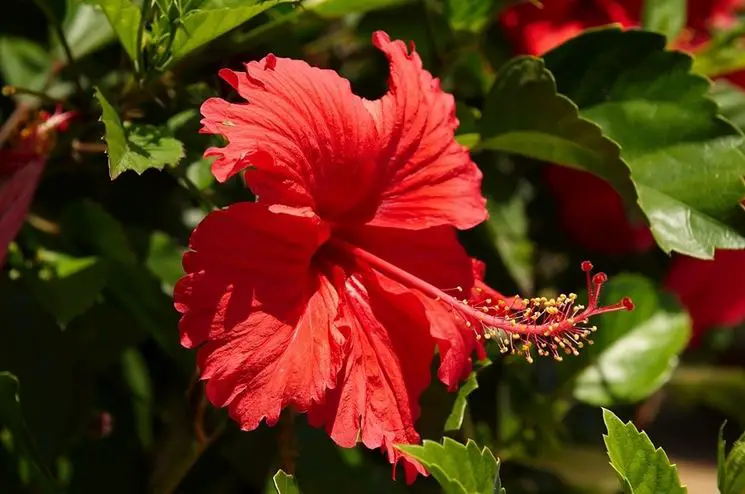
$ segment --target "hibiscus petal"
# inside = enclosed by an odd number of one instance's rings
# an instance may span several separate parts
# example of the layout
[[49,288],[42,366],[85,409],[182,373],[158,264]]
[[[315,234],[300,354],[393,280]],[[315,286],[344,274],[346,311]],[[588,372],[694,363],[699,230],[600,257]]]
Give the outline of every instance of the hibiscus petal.
[[324,425],[330,436],[339,446],[352,447],[360,440],[369,448],[383,448],[394,466],[403,459],[407,481],[412,482],[417,473],[427,474],[421,465],[402,456],[393,444],[420,442],[420,437],[413,427],[420,410],[418,399],[430,382],[430,365],[433,355],[434,345],[428,331],[429,325],[421,306],[413,295],[393,293],[386,280],[368,272],[363,275],[356,274],[336,283],[344,284],[337,288],[342,298],[339,322],[348,337],[349,354],[336,389],[329,393],[327,402],[312,409],[308,419],[316,426]]
[[[215,175],[221,182],[249,166],[245,178],[247,183],[262,201],[299,206],[310,206],[325,219],[338,219],[353,215],[373,215],[378,191],[374,184],[377,130],[361,99],[352,93],[349,82],[332,71],[311,67],[306,62],[269,55],[260,61],[247,63],[245,73],[224,69],[219,74],[249,103],[233,104],[218,98],[209,99],[202,106],[204,132],[223,135],[230,141],[226,147],[208,149],[204,156],[217,156],[212,166]],[[349,194],[349,190],[366,183],[371,194]]]
[[33,198],[37,185],[45,164],[45,159],[39,156],[15,153],[11,151],[1,151],[0,156],[0,166],[5,173],[0,173],[0,266],[3,264],[9,244],[15,237],[22,226]]
[[482,174],[470,158],[468,150],[454,140],[454,132],[458,125],[453,96],[442,91],[438,80],[422,68],[421,59],[415,51],[408,52],[406,45],[401,40],[391,41],[385,32],[378,31],[373,36],[373,42],[388,58],[390,67],[389,92],[378,100],[365,102],[375,120],[385,148],[378,159],[385,172],[387,182],[378,211],[372,223],[377,226],[418,229],[441,225],[451,225],[462,229],[471,228],[486,219],[485,201],[480,191]]
[[333,324],[337,315],[338,295],[329,281],[312,269],[311,258],[328,236],[328,227],[309,211],[289,208],[269,208],[253,203],[241,203],[208,215],[193,233],[190,243],[192,251],[183,259],[187,275],[176,284],[174,296],[176,309],[183,314],[180,324],[182,344],[187,347],[199,346],[198,361],[202,379],[207,380],[206,395],[215,406],[228,406],[231,415],[245,430],[255,429],[264,417],[269,424],[275,424],[283,407],[292,406],[301,411],[308,410],[312,404],[323,400],[328,389],[333,388],[344,358],[344,340]]
[[[469,298],[474,281],[474,270],[472,261],[459,243],[454,229],[450,227],[435,227],[424,230],[408,230],[372,227],[368,226],[345,233],[350,242],[368,251],[430,284],[458,298]],[[411,290],[421,300],[430,323],[430,334],[435,338],[440,356],[439,378],[452,390],[456,389],[461,380],[467,377],[472,367],[471,355],[478,345],[473,331],[460,316],[454,314],[452,308],[426,294],[416,290]],[[410,290],[399,285],[398,292]]]
[[745,257],[745,250],[722,250],[715,252],[715,260],[702,260],[680,255],[674,261],[665,281],[666,288],[677,294],[682,304],[688,309],[693,321],[693,336],[692,345],[697,345],[706,330],[719,325],[735,325],[745,320]]

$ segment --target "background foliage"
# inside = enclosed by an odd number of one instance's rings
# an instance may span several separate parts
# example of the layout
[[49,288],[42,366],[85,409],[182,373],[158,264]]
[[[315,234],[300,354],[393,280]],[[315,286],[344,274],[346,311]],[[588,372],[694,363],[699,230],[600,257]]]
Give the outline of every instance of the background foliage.
[[[717,485],[722,494],[745,493],[745,444],[737,435],[745,426],[745,327],[734,324],[699,326],[690,308],[663,282],[672,264],[669,254],[711,259],[717,249],[745,249],[743,134],[745,91],[735,84],[705,78],[745,68],[745,58],[736,51],[745,26],[739,20],[692,54],[670,50],[686,23],[686,2],[646,0],[642,31],[609,27],[590,31],[540,56],[516,56],[500,18],[511,2],[500,0],[7,0],[0,18],[0,72],[7,97],[0,100],[0,119],[8,129],[20,113],[61,106],[78,114],[68,131],[59,134],[24,226],[8,250],[0,283],[0,492],[303,493],[351,492],[544,493],[613,492],[684,492],[677,468],[638,428],[643,428],[677,460],[719,465]],[[632,296],[638,306],[635,312],[600,316],[594,347],[561,362],[502,357],[496,348],[455,395],[436,382],[424,395],[418,427],[427,442],[405,448],[433,473],[410,486],[392,480],[387,462],[376,451],[339,449],[300,416],[294,422],[294,452],[277,446],[288,425],[245,433],[207,404],[195,374],[193,355],[179,346],[171,294],[189,234],[209,205],[251,199],[239,183],[216,184],[201,153],[219,139],[199,134],[199,105],[209,96],[230,94],[215,76],[219,67],[234,67],[272,52],[334,69],[351,80],[356,93],[372,99],[385,92],[387,69],[384,58],[371,47],[370,34],[378,29],[415,42],[425,64],[457,98],[460,136],[484,173],[490,220],[462,238],[472,254],[488,262],[488,281],[503,292],[550,296],[582,287],[579,262],[587,257],[612,276],[604,297]],[[620,195],[626,217],[650,228],[656,247],[619,254],[581,245],[565,233],[558,196],[543,174],[550,162],[605,178]],[[712,297],[700,303],[745,306],[745,298],[719,289],[745,277],[743,257],[720,278],[705,282]],[[591,187],[571,189],[587,210],[602,209]],[[281,470],[288,454],[295,458],[293,475]]]

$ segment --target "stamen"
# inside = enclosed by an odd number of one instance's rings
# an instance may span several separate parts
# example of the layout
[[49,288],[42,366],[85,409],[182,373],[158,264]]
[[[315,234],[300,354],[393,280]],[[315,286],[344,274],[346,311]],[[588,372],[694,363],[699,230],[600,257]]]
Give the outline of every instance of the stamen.
[[593,343],[589,336],[598,329],[594,326],[586,326],[590,318],[598,315],[622,310],[631,311],[635,307],[630,299],[626,297],[614,305],[598,306],[601,288],[608,278],[605,273],[592,274],[593,265],[587,260],[580,265],[586,274],[588,295],[587,307],[576,303],[577,295],[573,293],[560,295],[556,298],[539,297],[528,299],[515,297],[511,300],[499,299],[495,305],[489,297],[481,301],[478,296],[485,290],[474,291],[474,300],[458,299],[406,271],[395,266],[367,251],[338,238],[332,236],[331,244],[353,255],[375,269],[407,286],[418,290],[428,295],[433,299],[449,305],[456,317],[465,321],[465,326],[476,332],[476,339],[494,340],[502,353],[523,355],[528,362],[533,362],[532,351],[534,347],[538,356],[550,356],[559,362],[563,359],[561,352],[570,355],[577,355],[584,345]]

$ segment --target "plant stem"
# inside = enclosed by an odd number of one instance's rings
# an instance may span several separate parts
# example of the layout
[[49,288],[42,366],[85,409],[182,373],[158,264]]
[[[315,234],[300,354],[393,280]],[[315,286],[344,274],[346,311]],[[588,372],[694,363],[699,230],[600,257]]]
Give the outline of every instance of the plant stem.
[[66,101],[53,97],[41,91],[28,88],[10,85],[2,86],[2,93],[4,96],[23,95],[27,95],[36,97],[45,102],[65,105],[68,104]]
[[145,52],[143,48],[143,41],[145,29],[145,25],[150,12],[151,0],[144,0],[142,6],[140,20],[137,33],[137,41],[136,45],[137,49],[137,57],[135,70],[138,77],[138,81],[142,81],[142,74],[144,73],[145,57]]
[[71,49],[66,39],[62,25],[55,14],[48,6],[44,0],[34,0],[37,6],[42,10],[52,26],[67,58],[69,68],[72,72],[77,91],[82,98],[85,94],[83,89],[81,72],[79,71]]

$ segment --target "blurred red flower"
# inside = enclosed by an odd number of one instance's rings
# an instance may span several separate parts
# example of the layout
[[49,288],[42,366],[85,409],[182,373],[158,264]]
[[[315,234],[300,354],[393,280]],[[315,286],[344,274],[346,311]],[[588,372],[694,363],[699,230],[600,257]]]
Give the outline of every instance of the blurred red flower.
[[[312,425],[323,426],[336,443],[348,448],[360,441],[369,448],[383,448],[394,466],[401,455],[392,445],[420,441],[413,424],[420,412],[418,399],[430,381],[430,367],[436,346],[440,354],[439,378],[453,391],[470,371],[472,351],[483,352],[478,339],[495,336],[500,328],[518,335],[509,339],[510,350],[527,353],[534,344],[541,354],[555,354],[558,340],[569,354],[591,330],[575,326],[594,314],[631,307],[629,300],[611,307],[597,308],[597,293],[605,278],[601,273],[589,278],[591,299],[585,312],[574,306],[572,296],[553,304],[558,308],[526,319],[527,301],[507,301],[480,281],[484,267],[472,261],[458,243],[455,229],[471,228],[486,219],[485,201],[480,191],[482,174],[453,136],[458,123],[452,96],[443,92],[414,50],[378,31],[372,41],[387,56],[390,65],[389,92],[373,102],[353,95],[349,83],[332,71],[315,68],[301,61],[270,56],[247,64],[243,73],[224,69],[219,74],[249,103],[235,104],[214,97],[202,105],[204,132],[225,135],[229,144],[204,153],[215,158],[212,171],[220,181],[240,173],[258,198],[256,203],[239,203],[208,215],[194,231],[183,263],[187,274],[175,287],[175,307],[183,314],[180,324],[182,345],[198,349],[198,365],[211,403],[226,408],[245,431],[255,429],[263,419],[273,426],[286,406],[307,414]],[[409,482],[424,468],[417,463],[406,459],[404,466]]]
[[717,326],[733,326],[745,321],[745,258],[745,250],[721,250],[716,252],[714,261],[708,261],[682,256],[675,258],[665,281],[665,287],[677,295],[681,303],[688,309],[693,321],[693,333],[691,345],[696,346],[706,331]]
[[0,150],[0,267],[4,262],[9,244],[14,239],[24,222],[51,147],[55,130],[65,127],[74,114],[58,111],[54,115],[41,112],[37,118],[29,122],[12,138],[10,146]]
[[[614,255],[645,251],[653,246],[654,240],[648,228],[642,224],[631,224],[620,196],[607,182],[590,174],[554,165],[546,166],[544,177],[557,198],[559,221],[572,240],[588,249]],[[611,23],[619,23],[625,27],[639,26],[643,2],[639,0],[559,0],[545,3],[542,9],[526,2],[506,10],[501,19],[505,34],[519,54],[541,54],[581,33],[584,29]],[[717,325],[733,325],[745,320],[745,284],[741,281],[745,273],[745,251],[718,251],[714,261],[706,261],[680,256],[674,261],[666,281],[666,287],[677,294],[692,316],[694,325],[693,345],[697,343],[703,331]],[[679,49],[694,51],[708,41],[710,29],[725,27],[734,20],[736,10],[745,6],[743,0],[688,0],[687,29],[674,44]],[[725,75],[730,81],[745,86],[745,71]]]
[[[654,239],[645,224],[634,224],[629,221],[620,196],[607,182],[591,174],[558,166],[546,166],[544,176],[557,200],[559,219],[563,228],[574,242],[588,249],[612,255],[646,251],[654,245]],[[639,26],[643,4],[642,0],[557,0],[544,3],[543,8],[527,2],[516,5],[506,10],[500,19],[504,32],[518,54],[538,55],[550,50],[581,33],[585,29],[617,22],[624,27]],[[683,49],[695,49],[708,39],[708,32],[712,27],[725,25],[733,20],[736,9],[743,4],[743,0],[688,0],[687,28],[676,44]],[[735,73],[733,80],[738,81]]]

